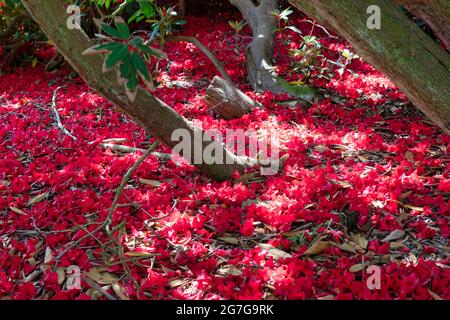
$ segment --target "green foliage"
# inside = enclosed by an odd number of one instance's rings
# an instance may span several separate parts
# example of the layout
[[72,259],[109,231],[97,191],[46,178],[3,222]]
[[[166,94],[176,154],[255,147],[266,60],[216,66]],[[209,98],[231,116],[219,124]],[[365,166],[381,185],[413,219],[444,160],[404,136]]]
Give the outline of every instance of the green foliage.
[[314,90],[310,87],[303,84],[303,82],[289,82],[284,79],[278,76],[277,80],[277,84],[278,84],[282,87],[290,94],[294,96],[306,99],[310,96],[314,94]]
[[[111,15],[103,16],[103,20],[100,24],[100,29],[104,34],[101,35],[97,34],[102,43],[87,50],[84,54],[103,53],[107,54],[104,61],[104,70],[106,71],[114,68],[117,70],[119,82],[124,83],[128,94],[132,100],[139,84],[139,78],[150,89],[154,89],[151,73],[146,62],[150,62],[151,58],[158,59],[167,59],[167,54],[160,49],[151,45],[158,40],[160,48],[164,48],[166,38],[172,34],[176,27],[187,23],[183,20],[178,20],[176,11],[172,7],[166,8],[158,6],[155,0],[126,0],[119,4],[118,0],[89,0],[101,8],[110,9]],[[129,26],[139,22],[149,23],[151,26],[151,31],[147,33],[146,41],[141,37],[134,35]],[[127,16],[127,22],[118,16],[125,12]],[[104,22],[110,19],[114,19],[114,26]]]
[[246,22],[242,20],[240,21],[230,21],[228,22],[231,27],[236,33],[240,33],[243,29],[245,27],[246,23]]
[[[14,67],[25,62],[31,62],[34,67],[38,61],[35,55],[36,49],[46,40],[45,36],[27,13],[20,0],[0,0],[0,70],[9,72],[13,71]],[[39,45],[29,46],[28,43],[39,43]]]
[[[341,77],[346,70],[350,70],[347,67],[350,62],[354,59],[358,59],[358,56],[345,49],[340,52],[341,54],[338,59],[334,61],[323,55],[324,48],[316,36],[312,36],[312,32],[308,35],[304,36],[298,28],[289,24],[289,15],[294,12],[289,8],[279,12],[272,13],[278,18],[278,32],[288,29],[300,35],[302,40],[298,49],[291,49],[289,52],[293,62],[292,69],[294,73],[301,74],[304,82],[306,82],[313,77],[324,78],[329,80],[336,75],[335,74],[333,65],[338,67],[336,71]],[[280,84],[285,87],[286,83]]]
[[145,61],[149,61],[152,57],[158,59],[166,59],[167,55],[159,49],[152,47],[140,37],[131,36],[131,33],[127,24],[122,18],[115,18],[115,27],[102,23],[100,29],[109,36],[101,36],[104,42],[89,49],[84,54],[98,53],[103,52],[107,53],[104,63],[104,71],[116,68],[118,75],[119,81],[125,83],[126,88],[129,93],[131,98],[134,94],[139,83],[139,77],[151,89],[153,89],[153,83],[152,78]]
[[110,16],[115,16],[119,14],[123,11],[131,15],[129,16],[127,23],[146,21],[153,19],[155,16],[157,5],[155,0],[124,0],[120,4],[118,0],[89,0],[94,3],[98,6],[102,8],[109,9],[114,6],[115,10]]
[[322,46],[318,40],[317,37],[308,35],[309,36],[302,36],[302,42],[299,49],[291,49],[289,54],[293,57],[294,63],[293,68],[293,72],[302,74],[303,79],[307,80],[316,72],[318,72],[318,78],[324,77],[329,78],[329,74],[330,70],[327,65],[327,60],[322,54]]

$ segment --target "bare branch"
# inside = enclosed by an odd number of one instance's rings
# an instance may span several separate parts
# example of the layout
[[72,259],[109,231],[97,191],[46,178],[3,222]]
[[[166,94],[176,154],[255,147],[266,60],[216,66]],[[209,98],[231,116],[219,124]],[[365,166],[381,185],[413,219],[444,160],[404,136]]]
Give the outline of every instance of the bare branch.
[[59,86],[61,87],[59,87],[55,89],[53,94],[52,101],[51,105],[54,116],[57,123],[57,127],[65,134],[72,138],[72,139],[76,141],[77,140],[76,137],[71,134],[65,127],[61,122],[61,120],[59,114],[57,110],[56,101],[58,91],[64,87]]
[[168,41],[179,41],[188,42],[193,44],[205,54],[215,66],[220,73],[222,77],[223,78],[228,81],[228,82],[233,83],[230,76],[226,70],[225,70],[221,64],[208,48],[204,45],[197,39],[195,37],[183,36],[172,36],[165,39]]

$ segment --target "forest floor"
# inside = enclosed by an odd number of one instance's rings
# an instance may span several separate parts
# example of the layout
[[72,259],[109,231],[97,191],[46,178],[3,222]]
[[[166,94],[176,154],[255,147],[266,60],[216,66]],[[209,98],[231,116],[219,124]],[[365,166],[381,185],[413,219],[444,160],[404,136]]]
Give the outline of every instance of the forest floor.
[[[213,65],[192,45],[186,43],[168,44],[169,61],[161,62],[156,95],[186,117],[200,121],[205,129],[255,129],[261,136],[276,129],[285,161],[278,175],[264,177],[249,173],[227,182],[215,182],[188,164],[179,165],[150,156],[132,175],[114,212],[112,237],[103,231],[92,233],[106,219],[116,191],[128,169],[142,156],[142,152],[122,153],[102,148],[101,143],[108,139],[125,146],[147,149],[154,140],[132,121],[87,87],[81,80],[68,77],[69,71],[45,72],[42,65],[18,68],[14,74],[0,75],[0,298],[7,299],[367,299],[450,299],[449,240],[450,190],[450,137],[423,117],[385,76],[359,59],[352,59],[343,73],[320,79],[316,72],[307,82],[322,89],[329,96],[320,98],[312,106],[304,106],[283,95],[255,94],[245,81],[245,44],[249,39],[234,33],[226,19],[212,22],[209,18],[189,18],[183,33],[195,36],[215,53],[240,88],[265,106],[239,119],[226,121],[214,116],[203,100],[206,88],[216,73]],[[327,35],[323,30],[300,18],[293,23],[304,33],[317,36],[323,55],[336,61],[345,49],[353,51],[344,41]],[[293,66],[287,50],[299,48],[300,38],[296,32],[290,30],[277,35],[275,56],[280,73],[292,80],[302,80],[301,76],[288,72]],[[53,95],[61,122],[76,140],[57,127],[52,106]],[[73,270],[80,268],[82,275],[81,288],[73,287]],[[380,287],[374,288],[367,283],[376,284],[376,275],[380,275]],[[162,144],[156,151],[170,153]]]

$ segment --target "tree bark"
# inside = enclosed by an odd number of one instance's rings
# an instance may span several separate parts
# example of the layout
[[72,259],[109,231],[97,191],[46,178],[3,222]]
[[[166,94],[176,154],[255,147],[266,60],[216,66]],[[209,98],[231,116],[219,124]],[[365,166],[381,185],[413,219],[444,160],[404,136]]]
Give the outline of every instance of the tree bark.
[[[82,30],[69,30],[66,25],[67,16],[66,11],[66,6],[74,1],[60,0],[23,0],[22,2],[46,35],[54,42],[58,50],[91,88],[111,102],[141,125],[146,130],[170,147],[176,146],[179,141],[172,141],[172,133],[179,128],[189,131],[191,137],[205,135],[203,131],[192,124],[170,107],[143,89],[139,88],[135,99],[132,103],[127,97],[124,86],[117,83],[116,75],[112,72],[103,73],[102,68],[104,57],[97,55],[83,56],[82,52],[94,45]],[[201,171],[219,180],[229,179],[235,171],[243,171],[247,164],[242,158],[236,156],[218,142],[207,142],[204,138],[202,142],[191,144],[191,155],[194,155],[194,147],[203,149],[211,144],[215,144],[216,150],[222,150],[224,155],[223,164],[196,164]],[[186,159],[192,163],[191,159]]]
[[[329,25],[352,44],[359,55],[389,77],[429,119],[443,129],[446,133],[450,133],[450,56],[412,22],[406,16],[391,0],[363,0],[355,1],[351,0],[331,1],[307,0],[290,0],[291,4],[311,17],[316,18],[322,25]],[[367,8],[375,3],[381,10],[381,29],[368,29],[367,24]]]
[[278,8],[278,0],[261,0],[259,5],[255,6],[251,0],[230,0],[230,3],[237,7],[246,21],[249,25],[253,34],[253,39],[247,48],[246,55],[246,61],[248,73],[248,81],[256,91],[261,91],[268,90],[277,93],[284,93],[285,91],[277,82],[277,76],[273,63],[273,53],[274,39],[273,34],[277,24],[277,19],[272,13]]
[[228,120],[230,119],[239,118],[248,113],[255,108],[262,107],[260,105],[237,88],[231,83],[217,76],[216,76],[206,91],[204,99],[206,103],[210,108],[210,109],[219,114],[223,118]]
[[439,40],[441,40],[445,48],[448,50],[450,49],[450,0],[430,0],[423,3],[408,4],[404,6],[409,12],[426,23],[434,33]]

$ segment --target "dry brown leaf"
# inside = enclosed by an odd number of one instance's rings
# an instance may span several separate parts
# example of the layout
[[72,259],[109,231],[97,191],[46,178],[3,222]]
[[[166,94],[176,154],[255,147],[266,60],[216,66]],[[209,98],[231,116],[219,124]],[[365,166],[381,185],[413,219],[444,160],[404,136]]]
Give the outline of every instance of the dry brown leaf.
[[62,283],[64,283],[66,272],[65,273],[65,268],[60,267],[56,269],[56,271],[58,275],[58,279],[57,283],[60,285],[62,285]]
[[357,252],[354,246],[349,242],[346,242],[342,244],[333,243],[333,245],[344,251],[345,251],[356,254]]
[[85,273],[89,278],[98,283],[104,285],[111,284],[116,282],[120,279],[118,277],[110,273],[104,272],[100,269],[94,268],[90,268],[89,272],[85,272]]
[[126,255],[132,257],[151,257],[155,256],[155,253],[142,252],[138,251],[134,251],[132,252],[127,252]]
[[405,156],[405,158],[409,161],[413,162],[414,160],[414,154],[410,151],[406,151]]
[[50,192],[45,192],[47,193],[43,193],[38,195],[34,197],[29,201],[28,205],[32,205],[42,201],[43,200],[48,197],[49,193]]
[[122,300],[130,300],[130,298],[125,294],[125,290],[118,282],[112,284],[112,288],[116,295]]
[[173,272],[175,271],[171,269],[166,267],[163,265],[161,265],[161,269],[162,271],[165,275],[171,272]]
[[336,297],[334,295],[330,294],[325,296],[319,297],[316,299],[320,300],[332,300]]
[[334,184],[337,185],[338,185],[345,189],[346,188],[354,187],[353,186],[350,182],[346,181],[330,179],[329,181]]
[[423,207],[419,207],[407,204],[404,204],[403,206],[409,209],[414,210],[419,212],[423,212],[424,208]]
[[434,300],[445,300],[442,298],[437,294],[428,289],[428,290],[430,294]]
[[282,250],[278,249],[273,246],[269,244],[259,244],[259,247],[263,250],[264,250],[268,251],[268,255],[275,259],[276,260],[287,258],[291,258],[292,256],[292,255]]
[[397,229],[393,231],[387,236],[383,239],[380,241],[384,242],[388,242],[400,239],[405,235],[405,231],[398,229]]
[[174,279],[170,281],[169,280],[169,284],[171,288],[174,288],[186,285],[187,284],[190,282],[190,279]]
[[44,264],[48,264],[53,258],[52,250],[48,247],[47,247],[45,251],[44,260]]
[[405,245],[403,243],[399,242],[397,242],[393,241],[392,243],[391,241],[389,245],[391,250],[392,248],[393,250],[398,249],[405,247]]
[[233,237],[227,236],[223,236],[225,237],[219,237],[218,239],[227,243],[236,245],[237,244],[239,243],[239,239]]
[[319,240],[319,241],[314,242],[304,253],[304,255],[312,256],[313,255],[318,255],[322,253],[331,247],[331,243],[326,241]]
[[327,146],[323,145],[318,145],[314,147],[315,150],[321,153],[322,153],[329,150],[329,148]]
[[363,235],[359,234],[353,234],[352,237],[353,241],[357,244],[364,250],[366,250],[368,245],[368,241]]
[[238,276],[242,275],[242,271],[235,266],[233,265],[228,265],[221,267],[217,272],[221,275],[225,275],[223,276],[229,275]]
[[413,191],[411,190],[409,191],[408,191],[402,194],[399,198],[399,200],[403,200],[407,198],[411,195]]
[[162,185],[162,182],[156,180],[152,180],[140,178],[140,180],[139,178],[140,183],[147,185],[153,186],[154,187],[158,187]]
[[361,271],[363,269],[363,265],[361,264],[356,264],[352,266],[349,269],[349,271],[353,273]]

